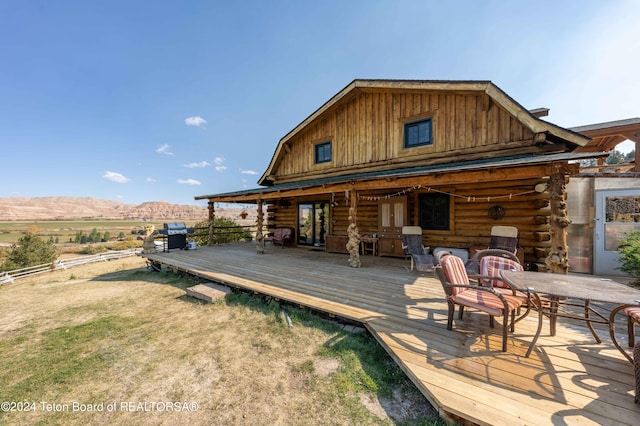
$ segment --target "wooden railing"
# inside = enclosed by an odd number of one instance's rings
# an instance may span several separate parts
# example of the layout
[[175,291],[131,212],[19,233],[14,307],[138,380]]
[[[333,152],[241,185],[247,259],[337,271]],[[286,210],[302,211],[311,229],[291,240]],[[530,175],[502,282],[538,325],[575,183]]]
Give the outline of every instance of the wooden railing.
[[[254,225],[247,226],[239,225],[234,225],[232,226],[218,226],[214,227],[214,235],[213,233],[214,243],[221,243],[235,241],[239,241],[250,236],[254,239],[258,228]],[[202,227],[200,228],[194,228],[194,232],[188,235],[188,238],[194,238],[201,242],[205,241],[208,242],[209,234],[209,227]],[[263,234],[266,234],[267,230],[263,226]]]
[[141,248],[134,248],[134,249],[114,251],[60,260],[60,259],[53,262],[4,272],[0,272],[0,285],[7,283],[12,282],[16,279],[24,278],[43,273],[63,269],[65,270],[72,267],[97,262],[105,262],[110,260],[134,256],[140,253]]

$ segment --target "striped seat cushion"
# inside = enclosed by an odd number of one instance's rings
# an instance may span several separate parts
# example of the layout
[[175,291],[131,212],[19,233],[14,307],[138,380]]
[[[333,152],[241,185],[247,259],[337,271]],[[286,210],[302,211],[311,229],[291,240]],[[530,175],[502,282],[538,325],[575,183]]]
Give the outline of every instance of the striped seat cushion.
[[[500,270],[523,271],[522,265],[515,261],[499,256],[486,256],[481,258],[480,263],[480,275],[492,277],[500,277]],[[509,288],[509,286],[500,279],[491,280],[492,287]]]
[[[440,262],[448,284],[469,285],[469,279],[463,262],[459,257],[452,255],[446,255],[440,259]],[[467,289],[457,287],[453,287],[452,290],[453,294],[455,295]]]
[[[499,297],[487,291],[468,289],[464,289],[466,290],[454,295],[449,298],[452,302],[469,307],[471,307],[487,313],[493,316],[504,316],[504,307],[502,302]],[[522,305],[523,303],[521,299],[515,296],[502,295],[507,303],[509,310],[513,310]]]
[[633,307],[628,307],[624,309],[625,314],[627,315],[635,321],[640,323],[640,306],[631,306]]

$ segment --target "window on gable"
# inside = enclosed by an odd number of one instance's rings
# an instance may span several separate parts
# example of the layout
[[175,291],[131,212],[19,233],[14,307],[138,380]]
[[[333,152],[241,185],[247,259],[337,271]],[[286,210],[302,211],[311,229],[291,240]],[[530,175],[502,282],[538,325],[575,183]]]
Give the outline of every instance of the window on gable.
[[332,161],[332,145],[331,140],[327,142],[319,143],[314,145],[314,163],[317,164],[327,163]]
[[433,143],[432,136],[432,118],[405,123],[404,128],[404,147],[407,148],[426,145],[430,145]]
[[419,197],[419,223],[422,228],[426,230],[450,230],[450,197],[448,194],[432,193],[427,194],[421,194]]

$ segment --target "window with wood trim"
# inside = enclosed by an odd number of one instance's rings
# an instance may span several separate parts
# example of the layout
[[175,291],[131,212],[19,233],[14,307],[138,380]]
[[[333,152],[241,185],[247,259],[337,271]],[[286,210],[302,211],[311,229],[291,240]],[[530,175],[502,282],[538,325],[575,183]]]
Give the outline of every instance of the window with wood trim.
[[426,230],[450,230],[450,194],[430,193],[419,195],[419,223],[422,228]]
[[433,144],[432,135],[432,118],[428,118],[415,121],[404,123],[404,147],[408,148]]
[[314,164],[318,164],[327,163],[332,161],[332,144],[330,140],[326,142],[320,143],[314,145]]

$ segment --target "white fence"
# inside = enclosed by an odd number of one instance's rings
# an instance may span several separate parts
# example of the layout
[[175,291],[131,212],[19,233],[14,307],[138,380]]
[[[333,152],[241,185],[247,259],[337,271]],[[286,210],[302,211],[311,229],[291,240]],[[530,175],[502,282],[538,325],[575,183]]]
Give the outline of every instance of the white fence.
[[112,251],[62,260],[58,260],[54,262],[5,272],[0,272],[0,285],[10,282],[14,282],[15,279],[23,278],[46,272],[63,269],[65,270],[71,267],[97,262],[105,262],[111,260],[134,256],[141,252],[140,247],[135,249]]

